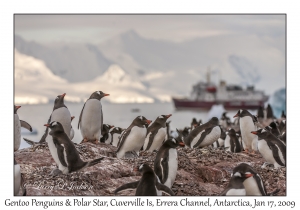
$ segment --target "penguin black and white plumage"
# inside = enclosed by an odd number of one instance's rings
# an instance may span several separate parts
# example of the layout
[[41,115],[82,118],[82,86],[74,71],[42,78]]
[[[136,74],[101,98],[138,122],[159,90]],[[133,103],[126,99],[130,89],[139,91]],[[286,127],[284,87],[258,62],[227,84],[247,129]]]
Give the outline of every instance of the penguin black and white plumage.
[[261,106],[259,106],[257,113],[258,122],[262,124],[264,123],[265,116],[263,107]]
[[[48,122],[50,121],[50,122],[54,121],[59,122],[62,126],[64,131],[68,137],[69,138],[70,138],[71,128],[71,116],[70,112],[64,103],[64,98],[66,94],[65,92],[64,94],[60,95],[57,96],[54,102],[54,107],[52,113]],[[57,149],[52,137],[47,135],[46,140],[47,143],[51,154],[54,160],[58,166],[58,169],[64,173],[66,172],[63,172],[68,170],[68,169],[65,165],[61,164],[61,162],[58,155]],[[55,168],[51,173],[53,174],[57,172]]]
[[238,153],[242,151],[240,143],[237,135],[236,134],[235,130],[234,129],[231,129],[228,131],[228,135],[230,139],[229,141],[230,143],[230,147],[229,149],[231,150],[228,150],[234,153]]
[[236,135],[238,138],[241,148],[242,152],[244,150],[243,145],[242,138],[240,130],[238,131],[236,131]]
[[152,168],[146,164],[141,164],[138,168],[134,168],[134,171],[140,171],[142,172],[142,176],[140,180],[135,182],[128,183],[121,186],[114,191],[115,195],[120,191],[128,189],[135,189],[136,187],[136,191],[135,195],[138,196],[157,196],[159,193],[159,191],[163,191],[168,194],[173,196],[174,192],[168,187],[160,183],[160,182],[157,176],[154,172]]
[[266,161],[267,162],[263,164],[262,168],[264,168],[269,164],[273,164],[275,169],[277,169],[281,167],[284,167],[286,163],[286,145],[280,140],[278,138],[268,131],[264,129],[260,129],[256,131],[252,131],[252,133],[258,136],[258,149],[261,154]]
[[184,138],[188,136],[191,131],[191,128],[189,127],[185,127],[181,132],[181,133]]
[[111,140],[111,136],[109,132],[111,128],[115,127],[112,125],[107,124],[103,124],[101,132],[102,137],[100,138],[100,142],[108,144],[110,144]]
[[240,172],[236,172],[233,174],[232,175],[228,185],[220,195],[221,196],[245,196],[246,194],[246,190],[243,183],[246,177],[242,177],[242,174]]
[[183,147],[185,146],[181,138],[177,138],[171,138],[166,141],[160,148],[156,156],[154,163],[154,169],[155,173],[158,177],[161,183],[165,185],[170,188],[173,184],[175,180],[177,172],[178,166],[178,157],[176,147],[180,146]]
[[123,129],[119,127],[113,127],[109,130],[110,136],[110,144],[116,147],[117,147],[120,140],[120,138],[121,134],[124,129]]
[[279,130],[281,135],[286,132],[286,120],[283,120],[279,123],[278,128]]
[[221,117],[219,122],[221,127],[222,128],[226,130],[227,129],[231,126],[231,122],[230,118],[226,115],[227,113],[228,112],[223,112],[222,117]]
[[257,136],[251,133],[251,131],[257,130],[257,128],[255,124],[257,122],[257,118],[256,118],[248,111],[244,109],[241,110],[240,109],[234,117],[239,117],[240,129],[241,135],[242,137],[243,147],[245,151],[245,152],[252,151],[254,152],[257,151]]
[[145,141],[143,147],[144,150],[147,151],[151,152],[155,150],[158,150],[164,141],[167,133],[166,122],[169,117],[173,115],[170,114],[168,115],[160,115],[155,121],[151,123],[147,129],[147,132]]
[[191,124],[191,130],[192,130],[199,126],[201,124],[195,119],[197,118],[193,118]]
[[225,133],[223,129],[221,129],[221,134],[217,141],[216,140],[213,144],[213,148],[225,147],[224,146],[226,135],[226,131]]
[[130,152],[134,151],[138,156],[140,150],[144,144],[145,139],[147,131],[147,126],[152,122],[151,120],[147,120],[144,116],[139,116],[135,118],[131,124],[126,130],[122,132],[120,139],[120,143],[116,152],[118,158],[122,158],[124,157],[126,152]]
[[16,151],[20,148],[21,140],[21,127],[23,127],[32,132],[32,127],[28,123],[24,121],[19,119],[19,117],[17,113],[17,110],[22,106],[15,106],[14,104],[14,151]]
[[170,125],[171,121],[167,121],[166,124],[166,132],[165,141],[171,137],[170,135],[171,135]]
[[271,122],[270,125],[265,127],[266,131],[267,130],[277,137],[281,136],[280,135],[280,132],[276,123],[275,122]]
[[20,188],[21,186],[21,173],[20,166],[16,161],[14,158],[14,196],[19,195]]
[[51,135],[55,146],[60,164],[67,168],[65,169],[67,170],[62,171],[63,174],[71,173],[72,172],[79,171],[87,167],[93,166],[94,165],[100,163],[103,158],[104,160],[104,157],[98,158],[94,160],[87,162],[82,161],[77,150],[76,149],[74,144],[67,135],[64,131],[62,124],[59,122],[53,121],[49,124],[45,124],[45,126],[49,127],[50,129],[49,135]]
[[78,129],[80,129],[83,139],[82,141],[85,142],[90,141],[95,143],[99,143],[101,137],[101,133],[103,122],[103,115],[102,108],[101,99],[106,96],[109,96],[109,94],[104,93],[101,91],[94,91],[84,105],[81,112],[78,123]]
[[189,133],[189,134],[184,140],[185,143],[188,147],[193,148],[202,147],[210,145],[214,143],[220,137],[221,133],[221,129],[219,125],[219,121],[218,118],[214,117],[212,119],[206,123],[205,123],[202,125],[197,127]]
[[264,184],[260,175],[249,165],[245,163],[241,163],[233,169],[233,174],[240,173],[242,178],[244,179],[243,184],[245,188],[247,197],[248,196],[263,196],[267,195],[267,193]]
[[[71,124],[70,137],[71,141],[74,137],[75,133],[73,128]],[[72,121],[75,117],[76,116],[74,116],[71,117],[71,123]]]

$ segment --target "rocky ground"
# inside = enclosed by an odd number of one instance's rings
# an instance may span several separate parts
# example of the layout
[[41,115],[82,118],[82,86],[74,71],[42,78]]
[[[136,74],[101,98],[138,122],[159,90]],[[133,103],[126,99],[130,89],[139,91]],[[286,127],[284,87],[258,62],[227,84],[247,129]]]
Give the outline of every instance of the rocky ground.
[[[94,166],[87,168],[82,171],[69,174],[53,177],[49,174],[56,166],[47,146],[48,145],[38,145],[15,152],[15,159],[20,165],[27,191],[27,195],[32,196],[64,195],[71,196],[77,195],[80,196],[86,195],[99,196],[114,196],[114,190],[118,187],[126,183],[139,180],[142,175],[138,172],[134,172],[133,168],[141,163],[148,163],[152,168],[156,153],[141,152],[139,157],[135,159],[116,159],[115,154],[116,148],[110,145],[102,144],[83,143],[75,145],[81,156],[84,161],[88,161],[105,155],[105,159],[100,163]],[[216,196],[220,194],[227,185],[233,168],[241,162],[245,162],[249,164],[262,176],[267,192],[271,192],[278,188],[280,191],[277,195],[286,196],[286,167],[276,171],[271,168],[262,169],[260,168],[264,161],[260,154],[255,155],[242,153],[233,153],[227,152],[222,149],[203,148],[201,149],[178,148],[178,157],[179,163],[177,176],[172,188],[176,196]],[[135,195],[135,190],[118,192],[118,195]]]

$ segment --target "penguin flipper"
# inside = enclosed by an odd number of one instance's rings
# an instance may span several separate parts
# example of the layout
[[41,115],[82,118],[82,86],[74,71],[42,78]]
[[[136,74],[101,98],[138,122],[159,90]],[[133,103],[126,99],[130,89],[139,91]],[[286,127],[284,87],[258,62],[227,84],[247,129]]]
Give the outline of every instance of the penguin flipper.
[[170,188],[163,184],[159,183],[157,179],[156,178],[156,183],[155,183],[157,190],[163,191],[169,195],[174,196],[175,194],[174,193]]
[[[157,129],[156,131],[152,132],[154,131],[151,131],[151,135],[150,133],[148,144],[146,149],[144,150],[149,150],[153,142],[154,138],[158,131]],[[147,133],[146,137],[148,135]]]
[[116,152],[118,152],[121,148],[129,134],[130,134],[131,130],[132,129],[124,131],[123,135],[121,135],[120,139],[120,143],[119,144]]
[[167,162],[167,158],[162,158],[159,160],[155,161],[154,167],[155,173],[159,179],[161,183],[165,183],[166,180],[168,176],[168,172],[165,172],[164,169],[167,165],[166,166]]
[[254,176],[254,180],[255,179],[259,189],[262,195],[262,196],[266,196],[267,195],[265,187],[260,176],[258,174]]
[[[46,141],[46,137],[48,136],[49,127],[46,127],[45,131],[39,142],[40,143],[42,143]],[[50,124],[51,118],[52,115],[51,114],[48,120],[47,124]]]
[[53,141],[57,149],[57,152],[59,160],[63,166],[67,167],[67,165],[64,155],[64,147],[61,145],[59,143],[56,139],[53,138]]
[[[78,122],[78,129],[79,129],[82,116],[83,111],[86,103],[84,103],[83,108],[82,108]],[[102,128],[102,127],[101,126],[101,128]]]
[[213,127],[209,128],[208,128],[204,130],[201,134],[200,138],[197,142],[193,147],[194,148],[198,147],[209,133],[212,131]]
[[121,186],[114,191],[115,196],[118,192],[129,188],[129,189],[133,189],[137,188],[138,185],[140,181],[136,181],[134,182],[128,183]]
[[25,121],[21,120],[20,119],[21,127],[25,128],[31,132],[32,132],[32,128],[30,124]]
[[282,166],[286,166],[285,165],[282,161],[279,155],[279,150],[277,146],[275,145],[277,144],[274,144],[270,146],[271,150],[272,150],[273,156],[277,163]]
[[32,146],[36,146],[35,145],[36,142],[33,141],[26,138],[23,138],[25,142]]

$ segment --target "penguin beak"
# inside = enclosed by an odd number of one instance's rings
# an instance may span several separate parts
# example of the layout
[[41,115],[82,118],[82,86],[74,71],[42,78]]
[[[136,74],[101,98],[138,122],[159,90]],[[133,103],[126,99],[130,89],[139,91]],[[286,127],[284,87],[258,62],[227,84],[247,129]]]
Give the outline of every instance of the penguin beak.
[[245,174],[244,176],[247,178],[254,176],[254,174]]
[[239,116],[238,112],[233,118],[238,117],[239,117]]
[[179,146],[184,147],[186,145],[182,142],[179,142]]
[[72,116],[71,119],[71,121],[76,117],[74,116]]
[[51,125],[49,124],[44,124],[44,126],[49,127]]
[[259,133],[255,131],[251,131],[251,133],[257,135]]
[[166,116],[168,118],[172,116],[172,114],[170,114]]
[[115,126],[113,125],[110,127],[113,128]]
[[16,106],[17,111],[20,107],[21,109],[21,106]]
[[104,94],[104,96],[109,96],[111,94]]
[[62,94],[63,99],[64,98],[66,94],[65,92],[64,94]]
[[150,120],[146,120],[146,122],[148,125],[153,121]]

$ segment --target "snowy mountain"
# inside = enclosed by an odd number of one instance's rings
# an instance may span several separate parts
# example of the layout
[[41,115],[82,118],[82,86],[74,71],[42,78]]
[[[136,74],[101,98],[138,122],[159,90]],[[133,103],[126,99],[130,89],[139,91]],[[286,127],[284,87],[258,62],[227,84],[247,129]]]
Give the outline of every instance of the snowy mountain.
[[134,77],[132,77],[117,65],[110,66],[104,74],[92,80],[85,82],[71,83],[53,74],[50,69],[48,69],[43,61],[20,53],[16,49],[15,54],[15,104],[29,104],[48,103],[53,101],[56,96],[65,93],[67,93],[65,100],[71,102],[85,102],[94,91],[100,90],[111,95],[102,100],[117,103],[151,103],[159,100],[159,95],[155,96],[149,92],[146,86]]
[[67,43],[57,43],[47,46],[34,42],[28,42],[16,35],[15,38],[15,47],[20,53],[25,54],[44,61],[46,66],[55,74],[71,82],[79,82],[91,80],[100,75],[113,63],[105,58],[98,48],[96,46],[89,44]]
[[278,118],[282,117],[281,116],[282,111],[284,111],[285,115],[287,113],[286,110],[286,88],[282,88],[274,92],[269,99],[268,104],[269,102],[273,110],[273,114]]

